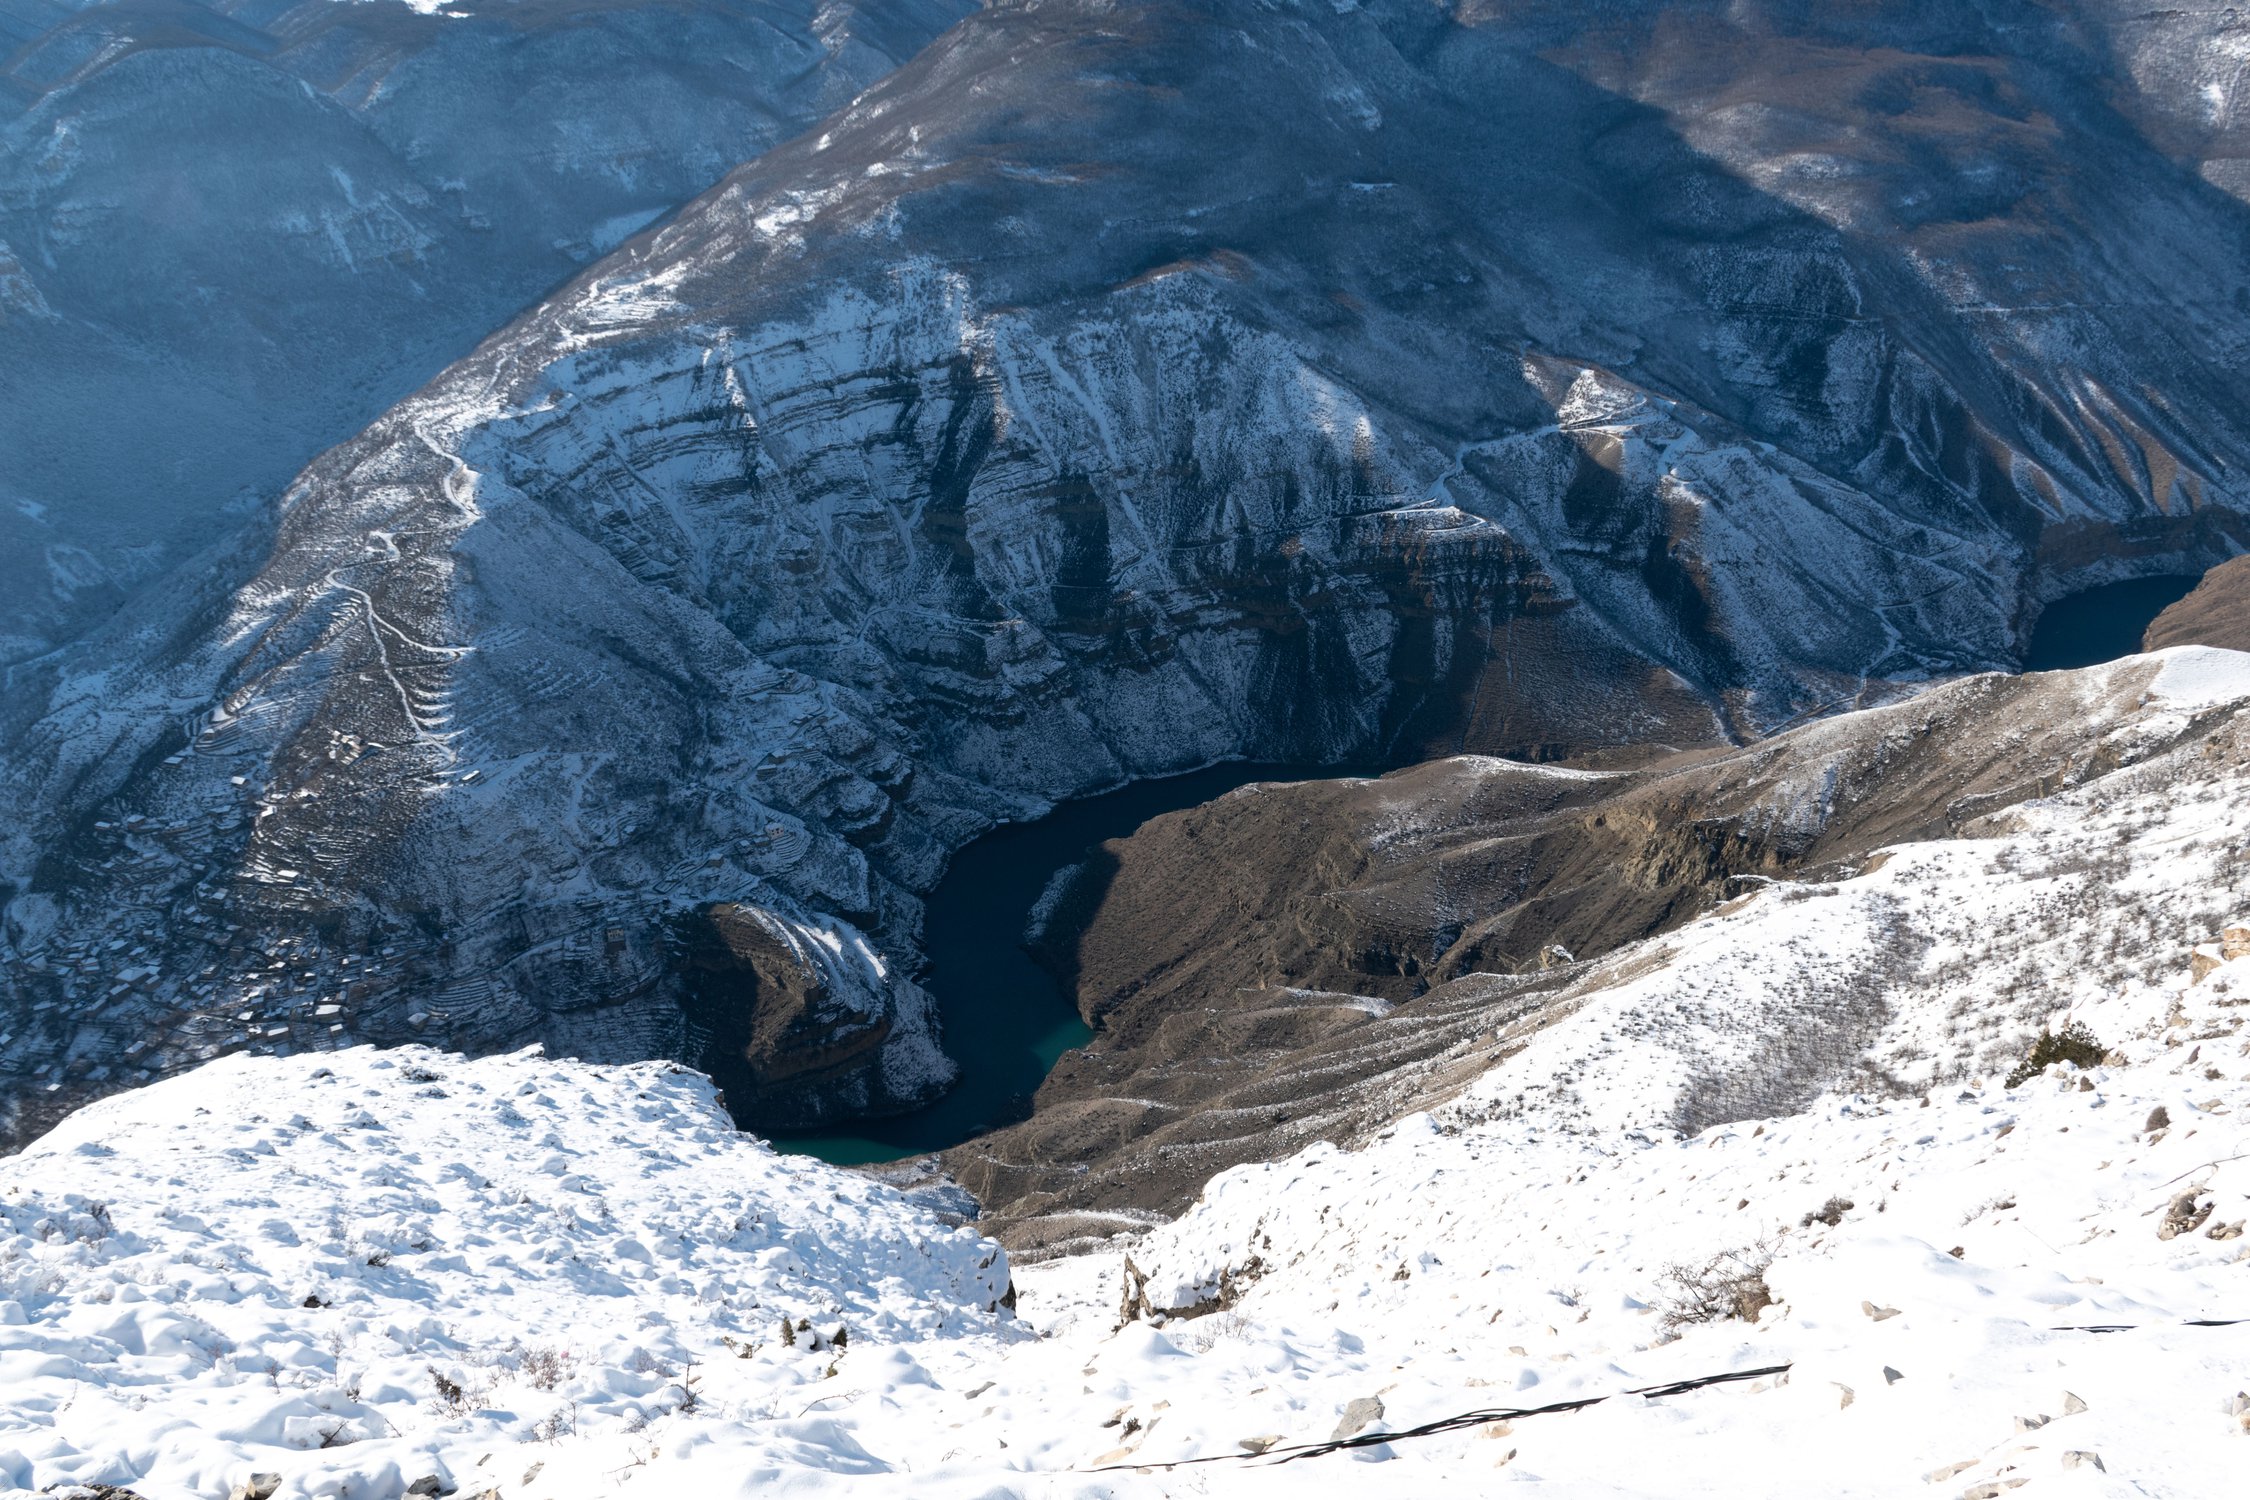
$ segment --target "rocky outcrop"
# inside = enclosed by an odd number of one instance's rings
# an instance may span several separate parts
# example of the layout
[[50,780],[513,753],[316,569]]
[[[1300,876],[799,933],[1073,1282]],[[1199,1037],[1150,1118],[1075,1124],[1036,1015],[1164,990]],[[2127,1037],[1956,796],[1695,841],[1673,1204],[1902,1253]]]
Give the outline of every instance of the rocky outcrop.
[[[879,1076],[883,1050],[897,1026],[896,1003],[871,955],[847,953],[820,941],[830,935],[806,930],[758,908],[723,902],[691,913],[682,921],[685,977],[682,1007],[689,1024],[705,1036],[700,1050],[716,1083],[736,1101],[737,1117],[749,1128],[769,1131],[811,1125],[833,1116],[836,1099],[858,1093],[857,1108],[863,1112],[927,1097],[949,1081],[950,1070],[940,1055],[923,1059],[919,1068],[903,1069],[898,1086],[885,1097],[869,1085]],[[903,986],[919,1008],[909,1014],[909,1029],[927,1035],[927,999],[911,986]]]
[[[1076,793],[1237,755],[1314,764],[1460,751],[1588,759],[1757,735],[1930,677],[2009,663],[2034,600],[2091,578],[2208,566],[2247,534],[2250,390],[2234,297],[2249,305],[2242,204],[2185,173],[2085,87],[2104,59],[2082,35],[1961,20],[1958,8],[1626,7],[1597,29],[1573,6],[1062,4],[986,8],[889,79],[601,263],[300,476],[241,588],[167,591],[9,684],[24,723],[0,762],[0,852],[13,1076],[58,1098],[231,1048],[423,1037],[478,1049],[541,1040],[594,1057],[689,1049],[679,917],[727,902],[870,956],[890,1026],[866,1077],[823,1091],[830,1115],[909,1104],[935,1084],[930,1020],[910,1003],[925,893],[967,837]],[[1366,963],[1414,964],[1371,909],[1356,939]],[[1694,871],[1764,854],[1680,845],[1647,857]]]
[[2194,590],[2158,615],[2143,636],[2143,649],[2152,651],[2181,645],[2205,645],[2237,650],[2250,650],[2250,557],[2235,558],[2210,570]]
[[[1895,705],[1812,723],[1747,748],[1692,751],[1628,773],[1598,774],[1473,757],[1442,760],[1379,778],[1255,785],[1108,842],[1078,882],[1076,927],[1050,922],[1041,943],[1071,978],[1095,1039],[1060,1063],[1038,1093],[1032,1118],[945,1153],[952,1175],[985,1203],[995,1231],[1026,1249],[1107,1233],[1180,1211],[1213,1172],[1351,1134],[1439,1099],[1603,987],[1631,979],[1662,955],[1618,967],[1607,957],[1782,881],[1792,899],[1818,900],[1883,845],[1990,832],[2019,804],[2188,745],[2219,753],[2214,719],[2143,707],[2162,663],[2138,659],[2082,673],[1970,678]],[[1822,997],[1773,1036],[1852,1063],[1870,1018]]]

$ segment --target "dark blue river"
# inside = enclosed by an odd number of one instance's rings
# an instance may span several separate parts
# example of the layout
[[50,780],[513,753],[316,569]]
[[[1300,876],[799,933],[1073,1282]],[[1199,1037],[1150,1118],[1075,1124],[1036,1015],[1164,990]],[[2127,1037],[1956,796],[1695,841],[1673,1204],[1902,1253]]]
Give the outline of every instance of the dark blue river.
[[2059,599],[2046,607],[2036,623],[2023,666],[2026,671],[2062,670],[2093,665],[2139,652],[2141,636],[2159,613],[2189,593],[2200,580],[2199,576],[2166,575],[2096,586]]
[[776,1136],[776,1147],[846,1165],[883,1161],[953,1146],[983,1131],[1028,1117],[1033,1094],[1063,1052],[1088,1040],[1090,1032],[1052,975],[1033,960],[1021,942],[1030,911],[1054,872],[1077,863],[1100,842],[1129,834],[1150,818],[1208,801],[1249,783],[1352,774],[1349,770],[1230,762],[1176,777],[1138,782],[1109,793],[1062,804],[1038,821],[1002,826],[960,849],[928,903],[925,928],[929,968],[922,981],[940,1005],[945,1050],[961,1064],[961,1079],[950,1093],[928,1108],[887,1120],[855,1123],[840,1132]]

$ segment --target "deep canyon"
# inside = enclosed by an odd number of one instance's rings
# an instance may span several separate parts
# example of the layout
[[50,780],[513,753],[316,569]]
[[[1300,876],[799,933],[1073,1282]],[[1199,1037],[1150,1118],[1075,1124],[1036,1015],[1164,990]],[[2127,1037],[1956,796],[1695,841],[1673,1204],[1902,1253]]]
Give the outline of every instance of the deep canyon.
[[2238,1488],[2250,1426],[2250,592],[2250,15],[2101,0],[0,0],[0,1495],[60,1500],[603,1500],[841,1492],[860,1500],[1411,1500],[1529,1486],[1561,1500],[2215,1495]]
[[11,1140],[86,1098],[230,1051],[422,1040],[483,1052],[537,1042],[590,1059],[706,1055],[715,1033],[750,1067],[729,1097],[757,1129],[818,1135],[931,1106],[956,1080],[927,990],[931,896],[956,849],[1077,795],[1240,758],[1310,768],[1467,754],[1629,773],[2027,659],[2041,606],[2087,587],[2199,574],[2250,540],[2240,339],[2250,214],[2230,190],[2230,135],[2176,106],[2181,36],[2101,6],[2014,23],[1927,5],[1844,19],[1817,7],[1624,6],[1589,27],[1577,7],[997,4],[608,254],[301,472],[261,530],[8,673],[0,880]]

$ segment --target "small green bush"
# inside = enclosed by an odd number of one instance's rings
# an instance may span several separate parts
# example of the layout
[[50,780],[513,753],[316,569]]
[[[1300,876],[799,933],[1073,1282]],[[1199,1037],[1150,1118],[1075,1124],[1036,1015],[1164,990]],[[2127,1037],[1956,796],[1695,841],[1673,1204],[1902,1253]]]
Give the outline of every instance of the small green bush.
[[2082,1022],[2072,1022],[2059,1033],[2049,1033],[2043,1029],[2028,1055],[2008,1076],[2006,1083],[2010,1089],[2019,1086],[2057,1062],[2069,1062],[2081,1068],[2089,1068],[2099,1064],[2106,1050],[2092,1032]]

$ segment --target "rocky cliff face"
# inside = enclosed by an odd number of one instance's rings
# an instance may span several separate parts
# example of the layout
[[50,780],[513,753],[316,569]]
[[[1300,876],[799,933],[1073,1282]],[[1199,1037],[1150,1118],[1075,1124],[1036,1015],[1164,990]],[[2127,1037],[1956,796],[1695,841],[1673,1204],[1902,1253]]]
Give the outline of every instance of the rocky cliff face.
[[2245,535],[2244,208],[2170,157],[2086,80],[2133,90],[2085,28],[1968,23],[1950,6],[1835,19],[1822,8],[1622,7],[1589,28],[1577,8],[1398,4],[1366,6],[1003,4],[973,17],[856,103],[603,262],[302,475],[245,587],[169,593],[10,687],[38,712],[6,757],[10,1065],[67,1093],[225,1048],[419,1036],[490,1047],[539,1036],[588,1053],[703,1049],[679,1002],[712,975],[681,942],[681,917],[723,903],[757,925],[760,994],[831,995],[845,973],[884,1040],[807,1115],[909,1105],[944,1079],[911,978],[923,893],[964,838],[1075,792],[1236,754],[1306,762],[1460,748],[1545,756],[1752,734],[1934,674],[2007,663],[2035,600],[2091,578],[2216,561]]
[[837,955],[758,907],[723,902],[686,916],[678,938],[684,977],[682,1007],[691,1027],[704,1034],[703,1054],[743,1125],[767,1131],[821,1123],[845,1108],[863,1111],[951,1076],[951,1064],[933,1045],[917,1055],[885,1057],[885,1048],[897,1030],[925,1041],[933,1034],[927,999],[909,980],[886,984],[880,965]]
[[296,0],[253,7],[221,0],[111,0],[107,3],[12,6],[0,38],[0,431],[0,663],[32,658],[115,611],[126,596],[230,529],[257,528],[294,473],[435,374],[535,298],[748,159],[842,105],[972,8],[968,0],[880,0],[872,5],[785,0],[466,0],[449,4]]

